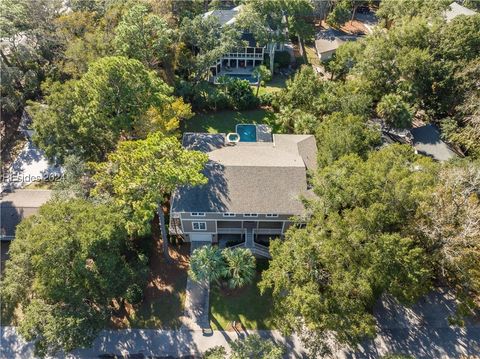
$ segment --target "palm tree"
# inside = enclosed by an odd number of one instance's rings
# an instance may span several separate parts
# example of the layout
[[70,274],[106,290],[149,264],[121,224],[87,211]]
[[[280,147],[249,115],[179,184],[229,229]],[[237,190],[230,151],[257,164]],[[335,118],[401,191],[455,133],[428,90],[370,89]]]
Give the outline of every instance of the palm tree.
[[228,275],[229,276],[228,283],[231,288],[238,288],[246,285],[252,283],[256,272],[256,262],[255,258],[250,250],[246,248],[237,248],[235,249],[225,249],[223,252],[223,256],[227,265]]
[[199,282],[207,281],[210,282],[218,282],[223,277],[225,277],[228,273],[224,258],[221,251],[218,247],[202,246],[202,247],[195,249],[192,254],[190,260],[190,265],[189,274],[194,281]]
[[264,65],[260,65],[253,70],[252,75],[257,78],[257,87],[256,96],[258,97],[259,90],[261,82],[264,81],[269,81],[271,78],[271,73],[269,69],[265,66]]

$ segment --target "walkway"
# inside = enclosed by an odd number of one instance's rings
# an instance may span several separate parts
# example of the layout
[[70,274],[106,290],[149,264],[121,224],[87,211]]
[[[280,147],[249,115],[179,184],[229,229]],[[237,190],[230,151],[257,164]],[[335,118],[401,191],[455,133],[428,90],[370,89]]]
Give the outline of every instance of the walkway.
[[27,142],[19,155],[14,161],[4,177],[0,186],[0,192],[9,188],[22,188],[32,183],[41,179],[46,180],[54,180],[54,177],[60,174],[59,168],[50,165],[43,152],[35,146],[31,139],[27,137]]
[[[209,310],[209,292],[210,286],[207,281],[200,283],[193,281],[189,276],[187,280],[186,289],[186,294],[184,316],[182,319],[183,324],[182,329],[189,330],[210,331]],[[191,243],[191,254],[196,249],[205,246],[211,246],[211,242],[204,242],[196,241]]]

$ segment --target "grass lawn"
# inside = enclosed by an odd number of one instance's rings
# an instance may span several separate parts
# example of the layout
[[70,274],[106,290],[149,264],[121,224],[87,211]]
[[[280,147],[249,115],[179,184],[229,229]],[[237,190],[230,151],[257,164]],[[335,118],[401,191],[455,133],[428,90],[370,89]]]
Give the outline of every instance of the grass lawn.
[[182,132],[196,132],[219,133],[225,133],[234,132],[236,124],[241,123],[268,124],[273,127],[274,113],[264,109],[257,109],[259,110],[239,111],[222,111],[196,114],[193,118],[183,123]]
[[[274,75],[271,81],[267,82],[265,87],[261,86],[259,90],[259,95],[266,93],[272,93],[277,92],[281,90],[286,87],[286,83],[287,77],[279,75]],[[256,92],[256,87],[253,88],[255,94]]]
[[272,297],[267,293],[261,296],[257,284],[260,279],[260,272],[268,267],[268,260],[257,260],[257,274],[254,283],[243,288],[235,290],[223,289],[212,286],[210,294],[210,318],[212,329],[225,330],[232,330],[231,323],[234,321],[241,322],[246,329],[273,329],[272,308]]
[[176,246],[170,245],[170,254],[173,259],[173,263],[165,263],[160,241],[156,239],[155,244],[150,257],[150,272],[147,285],[144,291],[144,299],[138,308],[128,305],[125,312],[117,314],[113,319],[113,326],[116,328],[140,328],[163,329],[178,329],[181,325],[180,318],[183,314],[186,292],[187,273],[188,269],[189,245]]

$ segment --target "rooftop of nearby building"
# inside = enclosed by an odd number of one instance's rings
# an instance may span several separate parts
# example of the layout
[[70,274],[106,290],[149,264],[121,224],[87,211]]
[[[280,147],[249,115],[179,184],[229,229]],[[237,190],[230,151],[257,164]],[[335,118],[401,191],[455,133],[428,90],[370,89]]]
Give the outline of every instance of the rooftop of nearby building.
[[441,138],[439,129],[435,125],[429,124],[423,126],[411,129],[411,132],[413,136],[413,144],[418,153],[431,157],[436,160],[441,161],[446,161],[450,159],[455,157],[457,155],[451,149]]
[[472,10],[461,5],[456,2],[452,2],[449,6],[447,10],[445,11],[444,16],[447,22],[451,21],[458,16],[462,15],[469,16],[477,14],[474,10]]
[[209,182],[203,186],[179,188],[175,193],[172,200],[172,212],[196,212],[270,213],[300,215],[304,210],[300,197],[312,195],[307,186],[307,169],[316,169],[316,154],[317,150],[315,139],[312,135],[293,135],[273,134],[273,142],[262,142],[227,144],[224,134],[185,133],[183,143],[186,148],[205,152],[210,156],[204,172]]
[[16,227],[21,221],[23,219],[37,213],[40,206],[47,202],[51,197],[53,191],[47,190],[40,190],[18,189],[12,192],[5,192],[1,194],[0,210],[1,220],[0,236],[10,237],[14,237]]
[[205,18],[212,16],[216,17],[219,21],[221,25],[232,25],[234,24],[236,20],[236,16],[240,13],[242,6],[242,5],[237,6],[231,9],[218,9],[212,10],[203,14]]
[[318,53],[323,53],[335,50],[341,45],[347,41],[353,41],[357,40],[358,36],[352,35],[339,30],[331,29],[322,30],[317,34],[315,42],[315,47]]

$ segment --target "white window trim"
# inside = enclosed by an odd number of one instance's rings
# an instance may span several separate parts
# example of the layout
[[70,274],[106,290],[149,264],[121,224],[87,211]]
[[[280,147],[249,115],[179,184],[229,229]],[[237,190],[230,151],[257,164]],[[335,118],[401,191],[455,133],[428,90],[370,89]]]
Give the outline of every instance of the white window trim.
[[223,217],[231,217],[229,218],[233,217],[236,217],[236,214],[235,213],[227,212],[228,213],[223,213]]
[[192,212],[191,211],[190,216],[195,217],[205,217],[206,213],[205,215],[205,212]]
[[246,213],[245,212],[244,217],[258,217],[258,214],[254,213]]
[[[195,231],[205,231],[207,230],[207,226],[206,222],[192,222],[192,230]],[[204,229],[200,228],[201,223],[202,224],[204,225]],[[198,229],[195,228],[195,224],[198,224]]]
[[266,214],[266,217],[271,218],[278,218],[279,215],[277,214]]

